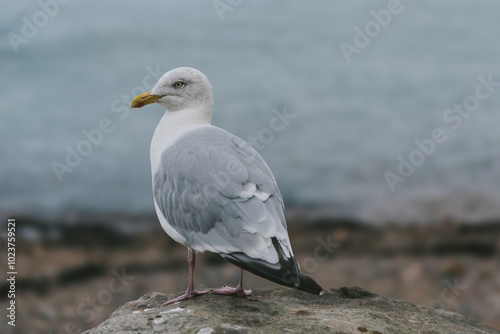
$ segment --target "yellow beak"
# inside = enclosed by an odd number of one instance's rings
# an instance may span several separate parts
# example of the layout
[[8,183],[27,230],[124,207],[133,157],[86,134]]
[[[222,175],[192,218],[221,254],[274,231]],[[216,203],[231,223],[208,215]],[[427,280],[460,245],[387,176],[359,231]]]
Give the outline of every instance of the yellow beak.
[[151,95],[151,91],[150,91],[143,94],[137,96],[132,100],[131,104],[131,108],[140,108],[148,104],[154,103],[156,102],[164,96],[158,95]]

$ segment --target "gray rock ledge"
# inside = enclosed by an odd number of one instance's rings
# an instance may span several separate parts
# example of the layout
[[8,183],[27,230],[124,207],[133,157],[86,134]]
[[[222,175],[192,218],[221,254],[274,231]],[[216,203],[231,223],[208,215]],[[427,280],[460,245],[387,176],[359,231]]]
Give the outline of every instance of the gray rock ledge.
[[252,296],[243,298],[207,294],[196,298],[163,307],[162,303],[173,296],[154,292],[148,293],[137,300],[128,302],[119,308],[106,320],[95,328],[83,333],[89,334],[118,333],[122,334],[173,333],[213,334],[226,333],[327,333],[350,334],[354,333],[381,334],[403,334],[408,333],[437,334],[445,333],[462,334],[499,334],[500,331],[479,324],[456,313],[427,306],[419,306],[382,297],[357,287],[331,289],[321,297],[291,289],[280,288],[255,290]]

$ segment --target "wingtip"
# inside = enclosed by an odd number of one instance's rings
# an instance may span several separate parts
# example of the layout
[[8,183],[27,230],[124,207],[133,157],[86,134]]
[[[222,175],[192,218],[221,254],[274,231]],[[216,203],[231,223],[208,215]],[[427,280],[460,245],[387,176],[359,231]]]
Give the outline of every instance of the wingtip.
[[240,252],[225,254],[220,254],[225,260],[236,265],[243,269],[276,283],[317,295],[323,295],[325,292],[323,288],[309,276],[301,274],[297,263],[293,256],[289,258],[285,259],[277,242],[277,240],[273,240],[273,243],[279,255],[279,262],[275,264],[268,263],[262,260],[250,258],[245,254]]
[[319,295],[323,295],[325,292],[323,288],[309,276],[301,274],[300,281],[300,285],[297,289],[304,291],[314,294]]

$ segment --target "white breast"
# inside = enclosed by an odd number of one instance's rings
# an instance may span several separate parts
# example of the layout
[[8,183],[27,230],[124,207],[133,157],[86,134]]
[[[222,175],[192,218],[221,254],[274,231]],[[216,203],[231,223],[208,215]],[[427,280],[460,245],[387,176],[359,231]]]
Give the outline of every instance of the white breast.
[[[205,117],[198,117],[201,111],[194,109],[188,109],[174,112],[166,112],[156,128],[152,140],[150,150],[150,155],[153,189],[154,193],[154,177],[160,166],[161,162],[161,157],[164,151],[176,143],[176,141],[187,134],[198,129],[211,126],[210,120]],[[185,240],[169,223],[159,208],[156,202],[156,197],[153,192],[155,210],[160,221],[162,227],[169,236],[177,242],[186,246]]]

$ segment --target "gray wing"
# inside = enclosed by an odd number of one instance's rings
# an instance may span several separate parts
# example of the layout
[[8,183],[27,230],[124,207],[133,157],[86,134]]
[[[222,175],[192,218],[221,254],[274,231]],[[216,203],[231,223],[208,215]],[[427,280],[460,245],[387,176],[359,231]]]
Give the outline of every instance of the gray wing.
[[257,151],[243,140],[217,127],[208,127],[183,136],[172,146],[162,153],[161,165],[153,177],[153,186],[155,201],[170,226],[186,239],[186,243],[198,252],[208,251],[225,254],[242,252],[251,258],[264,260],[271,263],[278,263],[278,255],[271,239],[277,239],[285,257],[293,257],[286,227],[283,201],[274,177],[268,166]]

